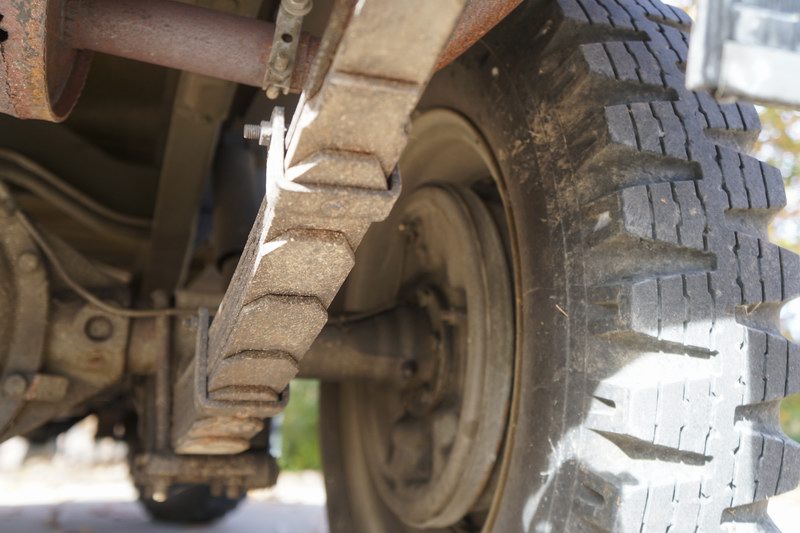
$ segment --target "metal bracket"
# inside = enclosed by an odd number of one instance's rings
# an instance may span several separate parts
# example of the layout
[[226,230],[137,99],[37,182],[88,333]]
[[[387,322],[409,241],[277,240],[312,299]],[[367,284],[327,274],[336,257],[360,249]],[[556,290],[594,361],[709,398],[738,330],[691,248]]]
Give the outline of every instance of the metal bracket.
[[235,401],[211,399],[208,389],[208,348],[209,314],[208,309],[201,308],[198,313],[198,320],[195,350],[195,356],[192,362],[178,378],[175,388],[172,430],[172,441],[176,452],[180,454],[191,454],[200,451],[205,454],[230,454],[242,452],[249,448],[249,438],[262,429],[264,419],[272,417],[284,409],[289,400],[289,387],[280,393],[276,401],[240,400]]
[[297,374],[301,360],[327,321],[327,309],[355,263],[355,251],[371,223],[385,219],[401,192],[397,161],[406,140],[408,120],[463,7],[463,0],[403,0],[364,0],[355,6],[345,5],[341,8],[351,10],[348,25],[338,42],[317,94],[302,102],[295,115],[286,141],[282,109],[276,107],[269,125],[248,128],[246,135],[264,142],[271,131],[267,164],[266,196],[237,268],[207,335],[208,343],[198,348],[198,364],[204,365],[202,402],[187,399],[194,384],[182,377],[177,384],[172,442],[179,453],[236,453],[243,450],[262,425],[260,420],[239,409],[213,416],[207,399],[231,401],[230,405],[252,399],[277,408],[286,399],[278,395]]
[[209,314],[208,309],[199,309],[196,351],[196,360],[194,376],[195,380],[195,403],[201,413],[208,416],[229,416],[235,414],[239,416],[250,416],[263,419],[271,417],[281,412],[288,403],[289,393],[288,387],[278,395],[278,401],[256,401],[252,400],[240,401],[216,400],[211,398],[208,391],[208,346]]
[[152,497],[158,501],[166,498],[170,486],[184,484],[209,484],[213,493],[223,493],[230,498],[239,498],[244,491],[272,486],[277,482],[278,468],[274,458],[263,452],[254,452],[227,457],[189,456],[180,456],[167,452],[138,454],[132,464],[132,476],[136,485],[142,488],[145,497]]
[[294,70],[301,33],[303,18],[312,10],[312,0],[282,0],[277,16],[275,33],[263,85],[268,98],[275,99],[281,94],[289,94],[292,75]]

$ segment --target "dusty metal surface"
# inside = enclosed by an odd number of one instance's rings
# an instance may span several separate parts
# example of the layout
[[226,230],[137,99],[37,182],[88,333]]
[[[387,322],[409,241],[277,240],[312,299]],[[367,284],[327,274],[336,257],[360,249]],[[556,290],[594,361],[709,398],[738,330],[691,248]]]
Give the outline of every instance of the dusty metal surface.
[[235,84],[201,75],[185,72],[180,74],[177,87],[162,161],[151,235],[142,275],[141,293],[148,296],[156,290],[169,295],[184,282],[195,233],[196,220],[208,174],[217,146],[221,124],[227,118],[229,108],[235,92]]
[[[115,383],[122,378],[125,368],[125,355],[128,343],[129,319],[108,314],[81,300],[71,300],[53,302],[49,319],[46,367],[55,374],[69,376],[95,388],[101,390]],[[106,333],[100,337],[94,334],[92,328],[97,326],[99,320],[107,325]]]
[[[36,246],[15,215],[18,208],[5,185],[0,187],[0,224],[2,228],[0,235],[0,292],[3,301],[0,309],[3,325],[0,329],[0,347],[3,356],[2,375],[4,398],[0,405],[0,432],[8,427],[26,404],[23,397],[30,378],[40,371],[44,355],[50,291],[47,274]],[[19,390],[18,394],[8,394],[6,383],[11,391]]]
[[255,397],[244,387],[244,397],[234,401],[210,397],[208,389],[208,326],[209,318],[207,310],[201,309],[198,322],[195,355],[192,363],[179,373],[175,382],[173,399],[171,439],[173,449],[179,454],[205,454],[216,455],[241,453],[250,447],[250,439],[264,428],[263,420],[280,412],[288,402],[288,389],[278,394],[272,393],[265,398],[263,394]]
[[170,321],[168,317],[153,317],[136,320],[132,323],[130,337],[126,352],[126,371],[135,375],[150,375],[155,373],[167,359],[170,353]]
[[[510,397],[514,340],[512,292],[502,238],[485,203],[469,188],[438,186],[420,187],[403,205],[402,225],[405,235],[402,291],[413,294],[414,301],[427,315],[435,341],[426,358],[435,361],[435,370],[428,378],[412,386],[403,387],[366,383],[354,388],[356,416],[362,421],[360,430],[373,482],[383,501],[404,523],[417,528],[444,528],[455,524],[470,512],[487,487],[502,440]],[[384,343],[396,338],[402,331],[375,331],[376,336],[385,336]]]
[[179,456],[168,452],[137,455],[133,460],[131,470],[134,484],[143,489],[143,496],[147,498],[159,491],[166,492],[169,486],[184,484],[209,484],[212,492],[218,495],[225,494],[231,498],[238,498],[248,490],[273,486],[277,480],[278,468],[274,459],[265,453],[254,452],[230,457]]
[[518,6],[522,3],[522,0],[467,0],[464,10],[444,50],[439,58],[437,69],[443,68],[462,54]]
[[[0,390],[3,396],[0,406],[0,439],[27,432],[56,417],[67,417],[72,408],[118,383],[124,374],[130,320],[108,312],[74,295],[55,271],[63,272],[84,286],[97,290],[106,299],[126,303],[126,292],[119,281],[101,272],[90,262],[61,241],[41,230],[32,233],[33,223],[18,209],[5,186],[0,186],[0,256],[2,305],[0,309],[3,325],[0,329],[0,349],[4,355]],[[54,267],[49,252],[59,256],[59,270]],[[43,242],[47,245],[49,253],[43,253]]]
[[[181,72],[178,82],[162,162],[150,244],[145,261],[140,294],[148,296],[156,290],[170,295],[184,281],[191,251],[193,249],[197,215],[211,164],[218,146],[221,125],[227,119],[236,88],[235,83],[188,72]],[[262,0],[241,0],[233,6],[239,18],[257,15]],[[204,5],[230,8],[231,4],[218,0],[200,0]]]
[[436,340],[427,317],[415,307],[403,306],[374,316],[355,319],[342,324],[330,324],[323,328],[301,361],[298,377],[336,382],[352,380],[389,383],[402,387],[408,387],[430,380],[435,372],[435,364],[430,356],[435,352]]
[[80,52],[63,45],[58,38],[61,21],[61,2],[56,0],[0,0],[0,28],[4,39],[0,42],[0,70],[4,78],[0,86],[0,112],[23,118],[34,118],[58,122],[63,120],[69,113],[77,101],[87,75],[91,57],[90,53]]
[[224,409],[212,414],[201,400],[207,396],[232,415],[241,413],[239,404],[259,401],[275,410],[280,409],[289,380],[298,372],[298,364],[328,319],[326,309],[354,264],[353,253],[371,223],[386,217],[400,192],[398,173],[393,170],[406,140],[406,124],[464,5],[461,0],[396,2],[388,0],[361,1],[354,10],[318,92],[295,112],[288,140],[284,144],[282,115],[274,115],[267,168],[267,196],[231,284],[210,329],[207,362],[199,356],[196,367],[207,364],[201,379],[195,381],[200,390],[189,389],[190,381],[182,378],[175,390],[175,403],[181,426],[173,428],[173,446],[178,453],[202,453],[217,447],[203,437],[203,427],[212,424],[219,441],[236,438],[243,446],[258,428],[247,429],[225,420]]

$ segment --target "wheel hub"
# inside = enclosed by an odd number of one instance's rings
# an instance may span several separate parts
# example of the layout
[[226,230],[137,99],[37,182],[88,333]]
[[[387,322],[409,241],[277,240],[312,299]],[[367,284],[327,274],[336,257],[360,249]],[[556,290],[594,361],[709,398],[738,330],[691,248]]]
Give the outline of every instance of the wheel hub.
[[427,315],[435,341],[430,353],[419,356],[417,364],[432,366],[426,373],[431,378],[392,388],[363,384],[359,404],[371,476],[383,501],[407,524],[416,527],[443,527],[454,524],[473,510],[488,486],[503,439],[511,385],[514,338],[512,293],[503,243],[488,210],[472,190],[447,186],[428,186],[416,191],[405,205],[401,227],[406,239],[400,295]]

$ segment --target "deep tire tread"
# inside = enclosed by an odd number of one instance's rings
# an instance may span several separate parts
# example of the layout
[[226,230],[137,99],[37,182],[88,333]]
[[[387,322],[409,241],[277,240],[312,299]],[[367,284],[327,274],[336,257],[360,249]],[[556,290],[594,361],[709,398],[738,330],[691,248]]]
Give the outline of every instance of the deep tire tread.
[[[800,480],[800,446],[780,432],[775,404],[800,386],[800,352],[778,333],[775,311],[783,301],[797,294],[800,265],[796,256],[767,241],[766,225],[786,203],[780,172],[745,153],[756,140],[761,124],[752,106],[716,103],[709,95],[689,92],[682,86],[690,20],[684,13],[654,0],[559,0],[561,27],[550,31],[549,58],[544,61],[553,100],[577,180],[572,190],[583,206],[580,233],[590,252],[588,327],[598,342],[594,356],[626,361],[622,371],[610,378],[601,362],[588,365],[589,380],[596,374],[586,426],[593,432],[592,443],[605,441],[621,454],[583,456],[574,466],[580,479],[574,517],[575,530],[632,531],[713,530],[730,521],[761,529],[770,523],[756,503],[794,487]],[[690,467],[699,473],[688,481],[665,468],[640,468],[654,459]],[[627,268],[624,255],[636,249],[635,264]],[[760,413],[758,424],[742,415]],[[636,483],[624,479],[623,472],[634,473]]]

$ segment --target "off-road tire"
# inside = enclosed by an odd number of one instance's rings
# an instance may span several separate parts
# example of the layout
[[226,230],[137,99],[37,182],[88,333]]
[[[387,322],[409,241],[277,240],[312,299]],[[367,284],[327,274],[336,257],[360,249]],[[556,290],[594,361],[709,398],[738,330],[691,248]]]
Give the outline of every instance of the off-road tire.
[[[485,523],[494,531],[663,531],[775,530],[767,515],[767,498],[796,488],[800,479],[800,447],[783,433],[778,420],[781,399],[800,390],[800,352],[779,333],[779,307],[800,290],[799,258],[768,241],[767,224],[786,202],[780,171],[746,154],[759,133],[759,120],[752,105],[718,104],[710,95],[690,92],[683,86],[689,17],[655,0],[556,0],[526,3],[455,64],[434,77],[419,109],[443,107],[467,116],[492,147],[503,174],[501,184],[515,249],[518,353],[513,404],[492,509]],[[333,531],[365,531],[381,502],[366,501],[357,457],[348,452],[337,399],[344,386],[327,386],[323,394],[323,444]],[[385,519],[386,531],[402,529],[398,517]]]
[[237,507],[243,498],[230,499],[224,496],[214,496],[207,485],[181,485],[171,487],[165,501],[159,503],[151,498],[141,498],[140,500],[143,506],[152,519],[161,522],[183,524],[206,524],[218,520]]

